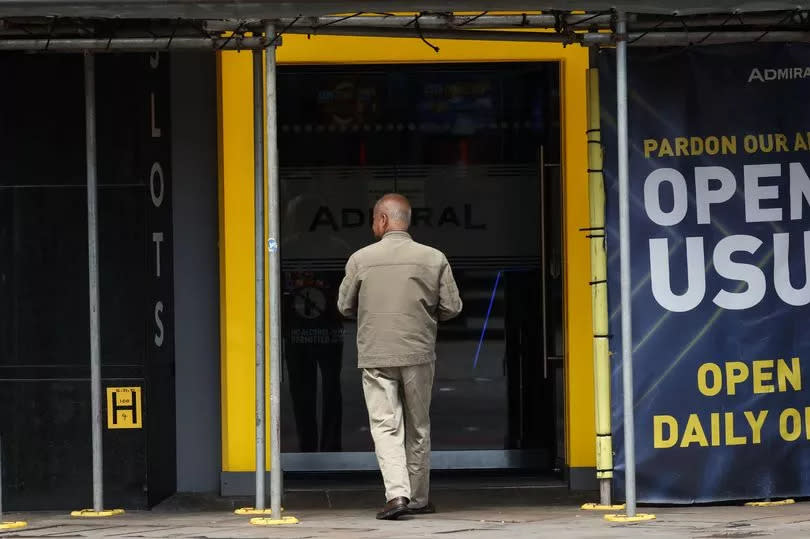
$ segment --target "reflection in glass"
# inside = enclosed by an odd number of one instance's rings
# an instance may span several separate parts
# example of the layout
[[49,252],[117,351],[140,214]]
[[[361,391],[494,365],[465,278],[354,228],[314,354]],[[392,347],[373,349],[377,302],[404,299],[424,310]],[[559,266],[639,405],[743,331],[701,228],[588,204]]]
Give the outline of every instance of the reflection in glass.
[[[344,337],[343,325],[336,308],[337,297],[341,276],[335,271],[307,271],[285,270],[283,274],[284,358],[300,452],[329,451],[341,451],[342,400],[340,375],[342,368]],[[292,198],[286,206],[285,231],[282,249],[285,254],[294,258],[302,256],[309,248],[307,235],[308,220],[323,203],[316,196],[301,194]],[[317,251],[339,257],[346,256],[349,246],[334,233],[319,242]],[[317,406],[319,385],[320,391],[321,412],[319,421]]]

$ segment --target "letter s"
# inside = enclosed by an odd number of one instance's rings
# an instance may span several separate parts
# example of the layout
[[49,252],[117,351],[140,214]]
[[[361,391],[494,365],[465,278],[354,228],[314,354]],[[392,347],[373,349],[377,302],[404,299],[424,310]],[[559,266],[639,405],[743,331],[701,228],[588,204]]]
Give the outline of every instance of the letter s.
[[756,305],[764,298],[766,291],[766,281],[765,276],[761,269],[755,265],[735,262],[730,259],[733,252],[742,251],[752,254],[762,245],[762,241],[755,237],[748,235],[735,235],[726,237],[719,241],[714,250],[713,260],[716,271],[722,277],[747,283],[747,288],[744,292],[721,290],[714,298],[714,303],[722,308],[732,310],[742,310],[750,308]]
[[154,339],[156,346],[161,347],[164,341],[164,327],[160,315],[163,311],[163,305],[162,301],[158,301],[155,305],[154,315],[155,321],[158,331],[159,332],[155,334]]

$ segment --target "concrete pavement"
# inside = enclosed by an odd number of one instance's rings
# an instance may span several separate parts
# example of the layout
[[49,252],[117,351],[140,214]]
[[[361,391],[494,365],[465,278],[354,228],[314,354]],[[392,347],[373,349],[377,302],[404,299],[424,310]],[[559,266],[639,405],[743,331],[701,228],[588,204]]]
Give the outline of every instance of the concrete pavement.
[[323,537],[352,539],[433,537],[517,539],[547,537],[556,539],[642,537],[669,538],[740,538],[757,537],[810,538],[810,503],[768,508],[753,508],[738,506],[642,508],[642,512],[653,512],[659,517],[656,521],[628,525],[607,523],[600,513],[586,512],[569,503],[536,506],[521,504],[518,495],[506,504],[466,506],[454,504],[434,515],[405,518],[392,522],[374,520],[375,507],[289,509],[288,514],[298,517],[302,523],[280,527],[259,527],[249,524],[249,518],[237,516],[226,510],[157,509],[152,511],[129,512],[122,516],[99,520],[73,520],[65,513],[4,514],[4,520],[28,520],[28,529],[0,533],[0,538],[23,537],[212,538],[249,538],[314,539]]

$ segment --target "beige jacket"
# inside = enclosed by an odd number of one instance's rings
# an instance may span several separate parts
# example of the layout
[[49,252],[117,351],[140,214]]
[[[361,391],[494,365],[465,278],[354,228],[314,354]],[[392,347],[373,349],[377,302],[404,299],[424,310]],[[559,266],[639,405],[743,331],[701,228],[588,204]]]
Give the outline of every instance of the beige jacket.
[[414,242],[407,232],[389,232],[378,242],[356,252],[347,263],[346,274],[339,291],[338,307],[343,316],[358,318],[357,346],[358,350],[358,367],[363,368],[375,368],[411,366],[435,361],[435,347],[438,321],[450,320],[462,311],[462,302],[448,261],[440,251]]

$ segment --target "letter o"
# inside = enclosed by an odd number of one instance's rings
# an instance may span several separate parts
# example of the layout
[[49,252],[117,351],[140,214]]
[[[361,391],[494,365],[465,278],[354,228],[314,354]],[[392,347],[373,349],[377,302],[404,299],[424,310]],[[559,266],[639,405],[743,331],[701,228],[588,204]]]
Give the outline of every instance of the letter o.
[[[662,226],[673,226],[682,221],[686,215],[688,209],[686,180],[680,172],[671,168],[661,168],[653,171],[647,176],[644,186],[644,204],[647,215],[655,223]],[[660,185],[666,182],[672,185],[674,202],[672,210],[668,212],[662,210],[660,202]]]
[[[164,195],[164,179],[162,167],[159,162],[155,162],[152,166],[150,173],[150,192],[153,204],[156,207],[160,207],[162,203]],[[159,192],[156,194],[155,177],[159,176]]]
[[758,146],[758,141],[756,136],[752,135],[746,135],[744,138],[744,149],[746,153],[756,153]]
[[[801,434],[801,417],[798,411],[794,408],[789,408],[782,411],[779,422],[781,437],[786,441],[791,442],[797,440]],[[790,428],[788,428],[788,423],[791,422]]]
[[[700,392],[706,396],[716,396],[722,389],[723,382],[722,377],[722,372],[719,366],[714,363],[704,363],[699,367],[697,376],[698,378],[698,387]],[[712,373],[712,385],[708,386],[708,374]]]

